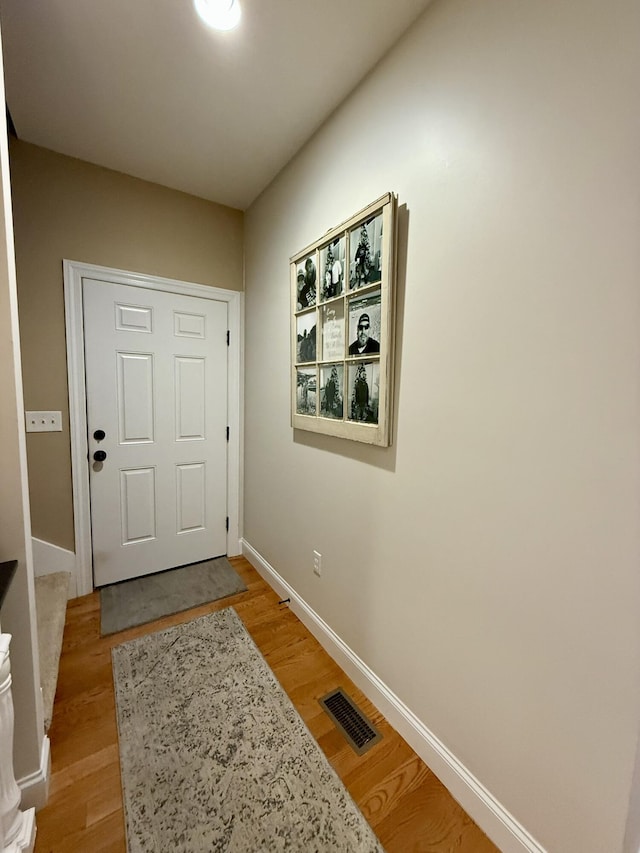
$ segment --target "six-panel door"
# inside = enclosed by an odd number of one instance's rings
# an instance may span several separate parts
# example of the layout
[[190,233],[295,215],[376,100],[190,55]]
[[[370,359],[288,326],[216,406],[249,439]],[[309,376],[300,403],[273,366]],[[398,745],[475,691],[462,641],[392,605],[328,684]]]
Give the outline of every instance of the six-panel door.
[[[227,304],[212,300],[87,279],[83,280],[85,351],[94,583],[99,586],[226,554],[227,480]],[[98,450],[107,454],[103,462],[93,459]],[[98,429],[106,434],[100,441],[93,436]]]

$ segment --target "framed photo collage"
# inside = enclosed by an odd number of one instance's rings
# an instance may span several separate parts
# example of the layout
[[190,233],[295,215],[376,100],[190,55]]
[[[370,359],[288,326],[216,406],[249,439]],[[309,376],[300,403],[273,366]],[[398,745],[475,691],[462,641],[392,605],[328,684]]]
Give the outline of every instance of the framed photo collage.
[[389,193],[290,258],[292,306],[292,396],[291,407],[293,427],[383,446],[391,444],[391,421],[396,233],[396,197]]

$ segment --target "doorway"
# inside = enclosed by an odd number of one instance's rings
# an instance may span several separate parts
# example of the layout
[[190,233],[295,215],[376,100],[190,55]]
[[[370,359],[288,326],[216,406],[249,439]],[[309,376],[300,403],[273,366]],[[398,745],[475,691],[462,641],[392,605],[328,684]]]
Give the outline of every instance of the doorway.
[[[197,304],[193,297],[210,303],[218,324],[223,310],[227,324],[226,418],[229,429],[225,470],[228,529],[224,530],[223,543],[217,546],[230,556],[240,553],[241,354],[241,324],[242,294],[238,292],[64,260],[65,305],[69,386],[70,422],[77,578],[79,596],[91,592],[94,587],[90,478],[104,472],[99,468],[110,460],[88,460],[107,443],[93,438],[93,432],[103,428],[87,421],[87,359],[84,343],[83,289],[104,287],[104,294],[110,289],[128,296],[120,300],[123,305],[145,307],[155,301],[170,306],[175,302],[176,309],[169,308],[170,317],[184,315],[188,337],[198,333],[193,318],[198,312],[186,310],[185,306]],[[202,486],[201,456],[197,459],[174,462],[173,469],[184,484],[193,484],[194,489],[186,505],[190,514],[197,510],[193,498]],[[150,484],[155,467],[153,463],[128,466],[133,473],[123,478],[145,494],[150,494]],[[191,381],[200,375],[198,356],[184,353],[178,363],[187,381]],[[131,376],[144,377],[148,364],[144,359],[136,356],[126,367],[132,367]],[[182,539],[196,540],[200,532],[190,516],[191,528],[183,531]],[[153,559],[141,573],[153,571],[156,564]],[[137,524],[145,515],[133,513],[132,523]],[[143,316],[144,312],[132,311],[129,319]],[[153,537],[140,536],[140,543],[128,543],[136,546]],[[107,577],[98,576],[98,583],[112,582]],[[138,347],[141,352],[149,352],[150,346]],[[116,526],[121,537],[122,527],[120,520]],[[110,431],[122,428],[117,423]],[[191,563],[198,557],[184,560]],[[98,471],[89,468],[95,464]]]

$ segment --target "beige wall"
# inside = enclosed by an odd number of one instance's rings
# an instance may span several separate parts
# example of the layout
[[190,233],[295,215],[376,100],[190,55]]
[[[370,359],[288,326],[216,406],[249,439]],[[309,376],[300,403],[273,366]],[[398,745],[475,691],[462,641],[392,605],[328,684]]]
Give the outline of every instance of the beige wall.
[[[552,853],[617,853],[621,850],[640,714],[639,383],[640,85],[640,5],[634,0],[542,0],[438,0],[251,208],[246,215],[246,294],[245,537],[531,833]],[[393,448],[379,449],[290,429],[288,257],[387,190],[397,191],[403,211],[398,328],[396,434]],[[323,578],[312,574],[312,549],[323,553]]]
[[243,212],[72,159],[13,139],[10,149],[25,401],[26,409],[63,411],[63,433],[28,434],[27,442],[33,533],[36,537],[74,551],[66,365],[62,261],[68,259],[236,290],[243,288]]
[[[10,654],[11,659],[14,712],[14,771],[17,778],[31,777],[39,772],[44,734],[37,647],[35,603],[26,472],[26,456],[22,401],[17,301],[6,128],[0,129],[0,393],[2,402],[0,406],[0,561],[18,560],[18,568],[0,614],[3,632],[12,634]],[[0,98],[4,99],[4,79],[0,71]]]

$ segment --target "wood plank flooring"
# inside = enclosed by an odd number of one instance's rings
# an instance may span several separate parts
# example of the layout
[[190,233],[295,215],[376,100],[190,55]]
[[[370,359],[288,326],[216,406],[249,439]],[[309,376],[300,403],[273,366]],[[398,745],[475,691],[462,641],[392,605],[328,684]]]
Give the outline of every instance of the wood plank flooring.
[[[101,639],[98,592],[69,602],[51,730],[52,771],[49,803],[37,816],[36,853],[125,853],[125,838],[114,695],[110,653],[112,647],[124,641],[204,615],[232,604],[288,695],[383,844],[388,853],[495,853],[496,849],[420,759],[351,682],[286,605],[279,605],[277,596],[243,557],[230,559],[247,586],[246,592]],[[337,686],[343,686],[382,733],[384,739],[361,757],[355,755],[316,700]]]

